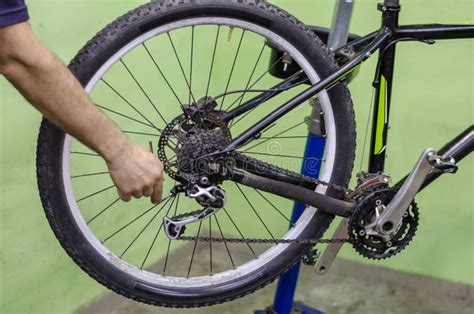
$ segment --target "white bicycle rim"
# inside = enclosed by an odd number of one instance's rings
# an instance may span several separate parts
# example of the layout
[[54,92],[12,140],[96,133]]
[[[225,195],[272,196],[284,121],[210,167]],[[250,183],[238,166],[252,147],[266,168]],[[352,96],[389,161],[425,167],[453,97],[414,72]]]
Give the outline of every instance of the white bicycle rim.
[[[77,204],[72,185],[70,173],[70,150],[73,138],[67,134],[63,146],[62,167],[63,181],[68,204],[76,223],[85,237],[100,255],[116,267],[140,280],[154,284],[172,287],[198,288],[221,284],[246,275],[260,268],[278,256],[287,248],[289,244],[278,244],[268,249],[256,259],[251,260],[233,269],[207,276],[192,277],[188,278],[184,277],[165,276],[140,269],[120,259],[99,241],[86,223]],[[125,46],[112,56],[96,73],[85,87],[89,94],[103,75],[121,58],[140,44],[160,34],[184,27],[211,24],[215,24],[237,27],[251,31],[269,39],[291,55],[303,70],[313,84],[321,80],[310,64],[294,46],[278,35],[260,26],[236,19],[217,17],[207,17],[203,18],[196,18],[173,22],[154,29],[140,36]],[[323,91],[318,96],[324,115],[327,136],[324,160],[320,173],[320,180],[330,181],[335,158],[336,142],[336,135],[334,117],[330,101],[327,92]],[[292,229],[283,238],[296,238],[307,226],[317,211],[315,207],[307,207]],[[316,192],[325,193],[326,187],[318,185]]]

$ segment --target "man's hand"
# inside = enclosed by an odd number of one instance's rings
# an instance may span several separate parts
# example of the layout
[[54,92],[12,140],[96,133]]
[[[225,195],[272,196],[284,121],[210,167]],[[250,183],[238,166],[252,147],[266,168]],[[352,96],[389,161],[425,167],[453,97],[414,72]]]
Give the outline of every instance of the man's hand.
[[120,196],[123,200],[128,201],[131,197],[152,196],[152,202],[160,202],[163,189],[163,166],[155,156],[129,141],[123,132],[102,112],[93,104],[81,85],[63,63],[52,53],[37,40],[28,23],[24,22],[0,29],[0,71],[22,94],[25,98],[53,123],[98,153],[106,160],[112,179],[116,185]]
[[125,201],[129,201],[132,197],[139,198],[143,196],[147,197],[151,197],[151,201],[155,204],[160,202],[162,198],[163,188],[163,165],[152,153],[148,152],[134,143],[128,142],[121,152],[114,158],[107,162],[111,177],[117,188],[120,198]]

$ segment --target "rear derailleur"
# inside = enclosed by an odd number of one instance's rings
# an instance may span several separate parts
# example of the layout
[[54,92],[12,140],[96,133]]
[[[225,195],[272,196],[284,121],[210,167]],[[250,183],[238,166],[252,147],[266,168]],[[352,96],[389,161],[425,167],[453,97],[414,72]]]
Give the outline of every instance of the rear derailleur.
[[181,185],[174,187],[170,194],[175,196],[180,192],[184,192],[187,197],[195,199],[199,204],[203,206],[203,209],[187,213],[170,218],[166,217],[163,218],[164,224],[165,232],[169,239],[178,239],[184,232],[187,225],[202,221],[213,215],[225,206],[226,200],[226,192],[218,186],[210,184],[208,177],[202,177],[198,182],[194,183],[189,183],[187,186]]

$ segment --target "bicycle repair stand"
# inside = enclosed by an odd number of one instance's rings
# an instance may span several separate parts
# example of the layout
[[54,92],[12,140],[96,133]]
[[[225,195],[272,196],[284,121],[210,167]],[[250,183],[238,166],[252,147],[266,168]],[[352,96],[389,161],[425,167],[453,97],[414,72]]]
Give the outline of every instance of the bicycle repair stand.
[[[293,301],[300,269],[301,263],[300,261],[291,268],[279,279],[274,300],[273,306],[263,310],[257,310],[254,314],[268,314],[272,313],[285,314],[293,313],[310,314],[324,314],[324,312],[308,306],[301,302],[295,302]],[[319,104],[315,100],[313,107],[314,118],[310,120],[310,132],[307,139],[301,174],[307,175],[318,179],[326,141],[326,137],[321,134],[320,121],[320,114],[321,110]],[[299,203],[295,203],[293,209],[291,220],[292,223],[296,222],[305,209],[306,205]]]
[[[294,298],[301,262],[298,262],[283,275],[279,280],[277,286],[273,305],[264,310],[256,310],[254,314],[288,314],[292,313],[305,314],[325,314],[322,311],[311,307],[301,302],[295,302]],[[307,139],[301,173],[318,179],[326,142],[326,138],[321,129],[320,115],[321,109],[317,101],[313,102],[313,119],[310,120],[309,127],[309,134]],[[349,28],[353,7],[355,0],[337,0],[336,4],[331,29],[324,29],[320,27],[314,27],[317,31],[322,40],[327,42],[329,48],[333,50],[347,43],[349,36]],[[299,203],[295,203],[293,209],[291,220],[292,223],[296,222],[305,209],[306,205]],[[316,166],[313,161],[317,161]]]

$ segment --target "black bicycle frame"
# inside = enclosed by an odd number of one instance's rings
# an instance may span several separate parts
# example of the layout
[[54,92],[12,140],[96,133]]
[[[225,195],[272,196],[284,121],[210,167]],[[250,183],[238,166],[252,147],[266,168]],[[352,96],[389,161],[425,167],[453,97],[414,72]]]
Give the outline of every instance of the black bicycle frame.
[[[385,4],[380,4],[378,9],[382,11],[382,27],[379,31],[370,34],[346,45],[340,49],[355,48],[365,45],[355,57],[335,72],[317,83],[287,102],[238,136],[225,148],[224,152],[233,151],[258,135],[269,126],[287,113],[319,93],[342,81],[357,67],[368,59],[375,51],[380,50],[377,73],[374,83],[376,90],[376,100],[373,118],[375,128],[372,133],[370,171],[379,171],[383,169],[387,137],[395,57],[396,44],[403,41],[413,41],[445,39],[474,38],[474,25],[442,25],[438,24],[398,26],[398,18],[400,9],[399,0],[385,0]],[[245,103],[223,116],[225,121],[229,121],[253,109],[279,93],[278,89],[289,83],[286,81],[274,87],[268,92],[260,95]],[[301,78],[290,77],[290,82]]]
[[[434,40],[447,39],[474,38],[474,25],[443,25],[439,24],[399,26],[400,0],[385,0],[383,4],[379,4],[378,8],[382,13],[382,22],[381,29],[346,45],[337,50],[349,49],[358,52],[353,58],[333,73],[282,105],[230,142],[223,152],[232,152],[254,138],[258,138],[261,133],[276,121],[289,112],[322,91],[326,90],[342,81],[378,50],[379,52],[377,69],[373,85],[375,89],[375,96],[370,147],[369,172],[375,173],[384,170],[389,123],[392,88],[396,49],[397,43],[405,41],[420,41],[432,44]],[[229,121],[240,115],[248,112],[274,96],[278,93],[280,87],[286,86],[297,79],[293,76],[276,86],[271,91],[266,92],[245,103],[223,116],[224,120]],[[461,157],[463,157],[473,151],[472,126],[465,132],[470,139],[452,145],[463,144]],[[298,196],[296,191],[293,196],[285,195],[283,196],[297,200]],[[266,189],[271,193],[280,194],[276,189]]]
[[352,60],[335,72],[292,99],[275,110],[269,115],[244,132],[232,141],[224,150],[224,152],[228,152],[233,151],[244,144],[249,140],[258,136],[258,134],[284,115],[320,92],[331,87],[332,86],[342,80],[354,70],[355,68],[366,60],[387,41],[390,36],[390,30],[383,28],[373,41],[359,54]]
[[369,161],[369,172],[375,173],[384,170],[387,140],[389,126],[394,66],[395,62],[396,44],[405,41],[424,41],[428,43],[433,43],[433,40],[446,39],[474,38],[474,25],[443,25],[437,24],[398,26],[400,9],[399,0],[387,0],[378,6],[379,10],[382,11],[382,27],[389,29],[391,33],[391,38],[380,47],[380,51],[377,70],[375,79],[373,83],[375,89],[375,97],[374,110],[373,114]]

